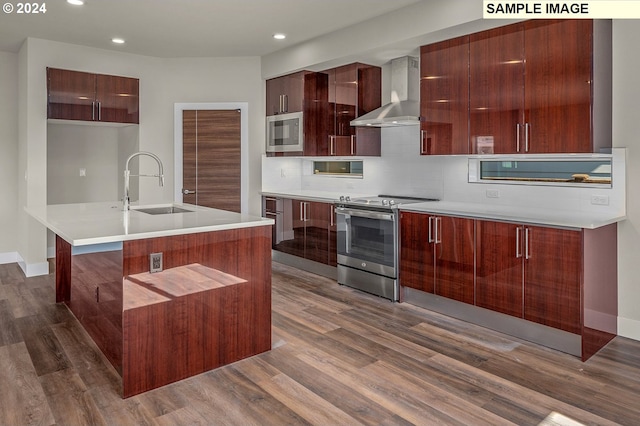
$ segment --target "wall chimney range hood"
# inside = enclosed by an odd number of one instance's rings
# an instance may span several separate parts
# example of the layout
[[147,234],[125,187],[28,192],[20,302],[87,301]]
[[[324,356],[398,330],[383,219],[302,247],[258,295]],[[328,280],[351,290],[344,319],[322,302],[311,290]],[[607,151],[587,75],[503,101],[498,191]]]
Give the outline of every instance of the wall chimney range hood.
[[380,107],[351,121],[350,126],[393,127],[412,125],[418,125],[420,121],[419,84],[419,65],[417,57],[406,56],[392,60],[390,65],[391,71],[391,102]]

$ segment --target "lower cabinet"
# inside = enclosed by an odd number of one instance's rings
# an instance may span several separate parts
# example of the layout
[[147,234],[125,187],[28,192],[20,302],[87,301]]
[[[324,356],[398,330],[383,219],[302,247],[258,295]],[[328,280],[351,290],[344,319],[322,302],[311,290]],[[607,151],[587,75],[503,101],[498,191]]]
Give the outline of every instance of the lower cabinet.
[[581,231],[477,220],[477,249],[476,302],[478,306],[525,319],[576,334],[581,333],[581,315],[582,237]]
[[470,304],[474,304],[474,220],[470,219],[417,213],[402,212],[400,223],[400,275],[403,285]]
[[[402,211],[400,222],[400,283],[403,289],[403,299],[442,313],[473,321],[525,338],[581,356],[584,361],[601,348],[617,334],[617,225],[613,224],[594,229],[568,229],[419,213]],[[488,320],[487,313],[476,308],[482,308],[527,321],[515,325],[504,317]],[[548,330],[539,335],[532,327],[548,326],[537,330]],[[453,305],[453,300],[476,306]],[[541,336],[556,336],[549,341]],[[502,327],[495,322],[511,324]],[[435,298],[431,295],[440,296],[450,300]],[[525,334],[520,336],[521,325]]]
[[336,252],[335,245],[336,237],[335,222],[333,210],[333,204],[277,197],[263,197],[263,213],[265,217],[273,218],[276,222],[273,229],[272,249],[284,253],[328,265],[336,266]]

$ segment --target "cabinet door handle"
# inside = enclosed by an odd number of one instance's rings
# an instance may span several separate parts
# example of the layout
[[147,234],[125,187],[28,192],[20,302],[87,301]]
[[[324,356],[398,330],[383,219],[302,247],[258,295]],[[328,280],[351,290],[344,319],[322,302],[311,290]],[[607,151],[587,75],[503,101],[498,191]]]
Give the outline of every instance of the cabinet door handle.
[[299,208],[300,209],[299,212],[300,221],[304,221],[303,216],[303,204],[305,203],[301,202]]
[[288,112],[288,96],[289,95],[286,94],[282,95],[283,100],[282,102],[283,108],[283,112],[286,113]]
[[432,237],[432,233],[433,227],[432,223],[434,218],[435,217],[431,216],[428,219],[428,243],[430,243],[434,242],[434,239]]
[[525,259],[527,260],[531,258],[531,256],[529,248],[529,242],[530,228],[526,227],[528,228],[525,228]]
[[420,144],[420,153],[421,155],[428,154],[428,153],[425,147],[425,141],[427,133],[427,131],[425,130],[420,130],[420,139],[421,137]]
[[94,101],[92,101],[92,121],[95,121],[95,106],[96,102]]
[[441,229],[440,230],[441,224],[441,218],[439,217],[435,217],[435,238],[434,240],[435,244],[439,244],[442,242],[440,233]]
[[333,156],[336,155],[335,146],[335,136],[331,135],[329,137],[329,155]]
[[350,151],[351,155],[355,155],[355,135],[351,135],[350,146]]
[[520,145],[521,129],[521,125],[522,124],[518,123],[516,125],[516,152],[520,152]]
[[524,127],[525,137],[525,152],[529,152],[529,136],[531,128],[531,127],[530,123],[525,123]]
[[520,258],[522,257],[522,253],[520,251],[520,227],[516,227],[516,258]]

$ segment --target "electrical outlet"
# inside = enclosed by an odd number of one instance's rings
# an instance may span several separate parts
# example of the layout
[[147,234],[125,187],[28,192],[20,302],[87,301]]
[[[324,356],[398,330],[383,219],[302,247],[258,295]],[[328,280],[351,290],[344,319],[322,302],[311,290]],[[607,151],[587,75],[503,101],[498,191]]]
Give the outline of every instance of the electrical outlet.
[[592,195],[591,198],[591,204],[596,205],[609,205],[609,196],[603,195]]
[[84,168],[80,168],[79,171],[79,176],[81,177],[85,177],[86,175],[86,169]]
[[486,190],[486,197],[489,198],[499,198],[500,196],[499,190],[495,189],[490,189]]
[[160,272],[163,270],[163,253],[161,252],[159,253],[151,253],[149,257],[150,257],[150,271],[151,273]]

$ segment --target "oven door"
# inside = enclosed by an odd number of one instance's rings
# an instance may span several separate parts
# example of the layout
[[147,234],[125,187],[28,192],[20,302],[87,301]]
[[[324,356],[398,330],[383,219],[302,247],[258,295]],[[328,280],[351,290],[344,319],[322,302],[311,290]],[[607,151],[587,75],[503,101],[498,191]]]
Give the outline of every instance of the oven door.
[[396,233],[397,227],[395,214],[391,212],[381,212],[355,209],[337,206],[336,210],[337,238],[337,260],[339,264],[393,278],[396,277],[397,248]]

